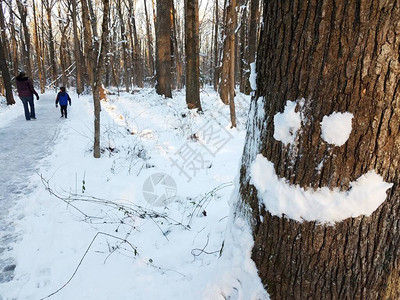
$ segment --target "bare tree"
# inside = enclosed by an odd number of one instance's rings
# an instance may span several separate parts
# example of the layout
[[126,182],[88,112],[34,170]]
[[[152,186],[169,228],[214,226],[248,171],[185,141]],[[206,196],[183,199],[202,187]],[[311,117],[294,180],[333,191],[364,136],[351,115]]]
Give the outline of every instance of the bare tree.
[[[0,21],[1,37],[3,41],[7,41],[8,39],[6,32],[5,18],[3,10],[3,4],[1,0],[0,3]],[[4,55],[7,61],[10,61],[10,55],[11,49],[10,51],[9,43],[4,43],[6,44],[4,50]]]
[[26,74],[30,77],[32,77],[32,70],[30,58],[30,50],[31,44],[30,35],[27,23],[28,12],[27,10],[26,3],[21,0],[16,0],[17,5],[20,16],[21,23],[23,30],[23,39],[21,39],[23,43],[22,47],[22,51],[24,60],[24,67]]
[[219,42],[219,1],[215,0],[214,13],[215,17],[214,18],[214,46],[213,44],[214,50],[214,67],[213,65],[214,71],[214,90],[216,91],[218,90],[219,82],[219,59],[220,55]]
[[156,33],[157,42],[156,49],[157,63],[156,67],[157,71],[156,76],[157,80],[156,85],[156,91],[159,95],[163,95],[168,98],[172,98],[171,83],[171,11],[172,7],[171,2],[173,0],[157,0],[157,10]]
[[43,59],[40,45],[38,29],[38,24],[37,20],[36,7],[35,0],[32,0],[33,9],[34,25],[34,37],[36,53],[38,71],[38,75],[39,79],[41,94],[45,93],[45,78],[43,73],[42,62]]
[[59,9],[59,15],[58,19],[59,23],[59,29],[61,34],[61,38],[59,48],[60,61],[61,71],[61,78],[62,86],[67,86],[68,82],[67,77],[68,77],[67,70],[67,51],[68,47],[67,38],[67,31],[69,27],[70,23],[70,17],[64,13],[69,11],[69,3],[67,3],[67,9],[62,8],[62,2],[59,2],[58,11]]
[[83,73],[84,75],[83,66],[84,64],[82,58],[82,52],[80,44],[79,36],[78,31],[77,17],[78,17],[76,1],[72,0],[71,3],[71,15],[73,31],[74,54],[76,73],[76,90],[79,96],[84,90],[84,82]]
[[195,109],[202,110],[200,100],[199,63],[199,29],[198,0],[185,0],[185,39],[186,61],[186,102],[189,109]]
[[235,97],[235,34],[237,19],[236,4],[236,0],[227,0],[225,9],[226,15],[225,22],[225,26],[224,30],[225,34],[222,64],[220,90],[220,97],[224,104],[229,104],[230,109],[231,125],[232,127],[236,127],[236,117],[234,97]]
[[121,4],[121,0],[117,0],[117,6],[116,10],[118,11],[120,32],[122,41],[120,42],[122,47],[122,56],[123,60],[122,62],[124,74],[123,72],[123,79],[125,87],[126,92],[129,92],[131,83],[131,71],[129,58],[128,51],[128,39],[126,34],[125,23],[123,15],[123,9]]
[[171,53],[172,65],[174,70],[173,75],[174,73],[174,84],[176,89],[182,89],[183,85],[183,70],[181,58],[181,50],[179,46],[178,40],[177,17],[177,13],[175,8],[174,1],[171,1],[172,6],[171,15],[171,38],[172,42],[171,47]]
[[9,25],[10,29],[11,47],[11,52],[10,54],[12,58],[12,60],[11,58],[13,74],[16,76],[18,73],[18,66],[19,62],[18,57],[18,47],[17,38],[16,40],[17,35],[15,25],[14,13],[12,10],[12,4],[11,0],[9,0],[9,2],[5,1],[7,4],[9,8],[10,13],[9,14]]
[[52,83],[54,86],[58,86],[58,81],[57,64],[55,52],[55,48],[54,37],[52,26],[52,10],[55,4],[55,0],[43,0],[42,3],[46,10],[47,17],[48,33],[48,42],[50,58],[50,61],[52,73]]
[[147,9],[146,0],[144,0],[144,6],[146,22],[146,38],[147,42],[148,60],[147,58],[149,69],[148,74],[150,75],[152,83],[154,80],[154,73],[155,69],[154,66],[153,47],[153,43],[151,27]]
[[248,77],[249,69],[247,61],[248,43],[248,25],[247,0],[240,0],[239,5],[240,9],[239,10],[239,21],[238,27],[240,27],[235,30],[240,33],[240,37],[237,43],[237,48],[236,63],[238,72],[237,73],[238,80],[240,88],[240,92],[247,94],[250,94],[248,82]]
[[[99,158],[101,155],[100,142],[100,122],[101,100],[102,80],[105,67],[105,62],[109,41],[109,26],[110,4],[110,0],[102,0],[103,6],[103,10],[101,44],[97,35],[96,25],[91,23],[97,21],[93,12],[93,7],[89,10],[89,5],[91,8],[91,0],[85,0],[80,3],[82,3],[82,19],[88,21],[84,23],[84,41],[87,65],[89,69],[88,72],[93,95],[94,107],[94,150],[93,154],[95,158]],[[90,14],[88,10],[92,11]]]
[[93,74],[95,55],[96,52],[94,48],[94,42],[93,40],[99,37],[93,35],[91,24],[92,20],[89,13],[89,9],[88,5],[87,0],[81,1],[82,9],[81,13],[82,13],[83,32],[84,42],[84,52],[86,67],[86,74],[87,80],[91,86],[93,82]]
[[[258,43],[259,21],[260,14],[259,11],[260,4],[259,0],[251,0],[250,9],[250,20],[248,40],[248,50],[246,56],[246,62],[245,67],[247,70],[251,69],[252,67],[255,68],[256,50]],[[252,89],[249,80],[250,76],[250,72],[248,70],[247,77],[245,91],[247,93]]]
[[109,26],[110,0],[102,0],[103,6],[103,10],[102,31],[101,44],[97,47],[93,47],[97,50],[95,54],[96,60],[93,61],[93,70],[94,78],[93,76],[92,86],[94,105],[94,157],[99,158],[101,154],[100,143],[100,117],[101,105],[100,101],[101,99],[100,94],[101,90],[102,78],[104,71],[104,66],[105,58],[107,53],[108,45]]
[[141,52],[137,33],[136,22],[135,12],[133,2],[133,0],[129,0],[129,26],[131,38],[131,48],[132,58],[134,70],[133,69],[134,75],[134,84],[139,87],[143,87],[143,66],[141,56]]

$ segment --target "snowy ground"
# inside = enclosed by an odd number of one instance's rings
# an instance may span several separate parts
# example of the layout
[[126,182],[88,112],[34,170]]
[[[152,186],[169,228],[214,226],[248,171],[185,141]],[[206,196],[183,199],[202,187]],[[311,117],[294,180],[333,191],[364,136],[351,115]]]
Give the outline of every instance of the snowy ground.
[[52,97],[45,95],[41,101],[36,104],[39,111],[38,121],[26,121],[22,118],[16,116],[21,115],[22,109],[22,104],[18,111],[14,107],[8,108],[8,114],[4,108],[1,116],[2,121],[5,125],[0,129],[0,140],[3,141],[0,145],[0,164],[1,168],[0,177],[0,226],[1,230],[0,241],[0,270],[4,270],[0,273],[0,283],[10,281],[13,277],[15,262],[12,254],[13,244],[17,241],[18,235],[18,231],[15,226],[15,221],[25,217],[22,211],[13,211],[8,218],[9,210],[20,200],[28,197],[37,186],[30,179],[39,169],[37,162],[50,154],[51,148],[58,134],[58,116],[51,112],[50,106],[42,104],[42,101],[49,101]]
[[37,121],[25,122],[20,102],[11,108],[0,106],[0,138],[8,142],[0,146],[0,203],[3,232],[1,242],[8,249],[0,253],[0,263],[10,266],[8,276],[14,279],[0,281],[0,299],[47,299],[81,299],[263,299],[267,297],[257,276],[255,266],[249,258],[253,241],[247,224],[239,218],[233,223],[230,214],[233,193],[245,136],[245,125],[250,99],[240,94],[236,97],[238,129],[229,129],[229,108],[223,105],[213,91],[208,89],[201,93],[204,115],[185,109],[185,94],[176,91],[173,99],[163,99],[151,89],[145,89],[133,94],[110,95],[101,112],[102,134],[102,158],[94,159],[92,154],[93,134],[93,107],[90,96],[78,97],[72,93],[72,105],[69,109],[69,119],[59,119],[59,110],[54,107],[54,94],[42,95],[37,105]]

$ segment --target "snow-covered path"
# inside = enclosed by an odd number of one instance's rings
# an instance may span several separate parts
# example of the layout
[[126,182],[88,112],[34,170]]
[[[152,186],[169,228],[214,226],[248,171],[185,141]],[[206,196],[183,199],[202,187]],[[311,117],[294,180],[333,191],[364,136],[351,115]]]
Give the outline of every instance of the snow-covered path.
[[[13,244],[19,239],[19,234],[16,230],[14,223],[15,221],[24,217],[22,212],[16,213],[12,208],[20,201],[25,201],[34,187],[31,183],[30,178],[37,176],[36,172],[39,166],[39,160],[45,158],[49,153],[59,132],[59,128],[58,124],[60,124],[59,113],[54,106],[55,95],[51,94],[41,95],[40,101],[35,101],[35,107],[37,120],[26,121],[24,117],[22,104],[20,108],[20,115],[15,119],[6,125],[0,128],[0,222],[0,284],[12,280],[16,263],[13,257]],[[15,101],[20,101],[17,97]]]

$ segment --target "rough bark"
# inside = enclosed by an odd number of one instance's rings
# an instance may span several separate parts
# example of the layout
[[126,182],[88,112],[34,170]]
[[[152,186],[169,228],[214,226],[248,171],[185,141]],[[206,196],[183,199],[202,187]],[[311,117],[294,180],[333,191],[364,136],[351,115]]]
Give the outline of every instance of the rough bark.
[[186,61],[186,102],[189,109],[195,109],[202,110],[200,100],[200,86],[199,77],[200,73],[199,66],[199,29],[198,0],[185,0],[185,39]]
[[157,0],[157,10],[156,33],[157,43],[156,47],[157,59],[157,66],[156,64],[157,72],[156,76],[157,78],[156,87],[156,91],[159,95],[163,95],[168,98],[172,98],[171,83],[171,20],[170,16],[171,6],[171,0]]
[[[307,1],[264,1],[264,25],[260,39],[257,63],[257,92],[253,100],[241,172],[240,197],[251,209],[255,243],[252,254],[260,275],[272,299],[400,299],[400,277],[399,262],[400,240],[399,228],[400,212],[400,168],[400,117],[400,64],[399,60],[400,38],[400,5],[398,1]],[[274,164],[276,174],[290,183],[309,189],[322,187],[337,188],[345,192],[349,187],[349,182],[355,180],[370,170],[374,170],[394,186],[388,191],[386,201],[370,216],[351,218],[329,225],[309,221],[299,222],[284,217],[272,216],[258,200],[256,189],[250,184],[248,167],[259,152]],[[303,123],[294,145],[286,146],[274,139],[274,114],[282,111],[287,100],[295,100],[305,98],[304,106],[298,108],[303,116]],[[351,135],[345,145],[335,148],[322,140],[320,123],[325,115],[347,111],[354,115]]]

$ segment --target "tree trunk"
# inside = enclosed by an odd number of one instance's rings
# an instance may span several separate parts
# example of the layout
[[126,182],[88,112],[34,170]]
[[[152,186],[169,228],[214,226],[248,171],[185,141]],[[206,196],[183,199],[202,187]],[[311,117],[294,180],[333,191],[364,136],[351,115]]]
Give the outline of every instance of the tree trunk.
[[[260,5],[259,0],[251,0],[250,9],[250,21],[249,30],[248,47],[248,51],[246,57],[246,68],[248,71],[251,67],[251,65],[255,63],[256,54],[256,50],[258,43],[258,38],[259,16],[259,7]],[[246,91],[252,90],[250,82],[250,70],[247,74],[246,87]]]
[[14,13],[12,12],[10,12],[9,20],[11,36],[11,47],[12,65],[14,77],[18,75],[18,63],[19,65],[18,56],[18,46],[16,38],[17,37],[16,28],[15,30]]
[[157,15],[156,28],[157,36],[156,34],[157,42],[156,48],[157,58],[157,74],[156,90],[157,94],[162,95],[168,98],[172,98],[171,83],[171,20],[170,16],[171,8],[171,0],[157,0]]
[[82,7],[82,17],[84,28],[83,26],[84,46],[84,52],[86,67],[87,75],[86,73],[87,80],[92,87],[93,81],[94,76],[93,72],[95,60],[94,47],[92,44],[93,32],[92,34],[91,19],[89,14],[89,10],[87,0],[81,1]]
[[32,71],[30,59],[30,37],[29,30],[27,24],[27,16],[28,14],[27,9],[25,4],[20,1],[22,0],[16,0],[17,4],[18,10],[20,14],[20,18],[23,29],[23,37],[22,42],[23,40],[24,47],[22,47],[22,51],[24,59],[24,63],[25,71],[28,76],[28,77],[32,78]]
[[[400,6],[398,1],[324,1],[274,0],[264,2],[264,24],[260,38],[257,63],[257,90],[251,106],[246,144],[242,160],[240,199],[251,208],[251,222],[253,226],[254,243],[252,257],[272,299],[400,299],[400,272],[399,267],[400,237],[398,227],[400,216],[400,142],[400,109],[398,100],[400,96],[400,66],[399,59]],[[384,201],[371,215],[357,215],[329,224],[321,222],[318,217],[301,220],[290,219],[287,215],[272,215],[271,207],[260,201],[262,194],[254,187],[249,167],[259,152],[274,165],[274,172],[283,182],[315,192],[319,187],[345,192],[353,182],[372,169],[386,182],[393,184]],[[324,117],[335,112],[349,112],[353,114],[351,135],[343,146],[330,145],[321,134],[321,123]],[[296,132],[291,131],[293,142],[287,145],[275,139],[275,115],[283,111],[287,100],[296,101],[296,110],[301,117],[301,128]]]
[[[234,27],[232,23],[232,17],[231,13],[232,9],[232,0],[227,0],[226,5],[224,11],[225,15],[224,30],[225,40],[224,38],[223,54],[221,72],[221,80],[219,88],[220,97],[223,103],[228,105],[229,101],[230,89],[235,88],[230,86],[231,80],[230,75],[234,76],[234,70],[231,69],[231,59],[234,67],[234,57],[231,56],[231,47],[234,46],[234,42],[235,36],[234,31]],[[231,43],[233,38],[233,44]]]
[[7,64],[6,58],[4,54],[4,52],[5,44],[0,34],[0,69],[5,88],[6,94],[5,93],[7,105],[11,105],[16,103],[15,102],[12,91],[11,78]]
[[182,89],[183,87],[183,72],[181,56],[181,52],[178,45],[177,19],[177,16],[175,8],[173,1],[171,1],[172,5],[171,16],[171,21],[172,29],[171,27],[172,47],[171,54],[173,62],[172,61],[172,66],[174,66],[174,72],[172,72],[175,76],[175,88],[178,89]]
[[120,21],[120,28],[122,43],[121,42],[122,47],[123,69],[123,76],[125,88],[125,92],[129,92],[131,83],[131,71],[128,52],[128,42],[124,23],[123,12],[121,2],[121,0],[117,0],[117,8],[118,14]]
[[200,112],[202,110],[200,100],[199,63],[199,29],[198,0],[185,0],[185,39],[186,61],[186,102],[189,109],[193,109],[197,108]]
[[137,34],[136,24],[136,20],[133,2],[132,0],[129,0],[129,4],[130,22],[129,21],[131,36],[132,59],[134,66],[134,84],[142,89],[143,85],[143,70],[144,70],[141,57],[141,53],[140,46]]
[[[95,53],[99,53],[99,46],[100,48],[97,29],[97,24],[98,24],[96,15],[94,9],[93,5],[92,0],[85,0],[85,2],[87,1],[89,12],[90,20],[90,24],[92,29],[92,33],[94,38],[93,41],[93,48],[95,52]],[[97,58],[96,56],[95,61]]]
[[215,14],[214,35],[214,90],[216,91],[218,90],[219,78],[219,52],[220,54],[219,47],[219,5],[218,0],[215,0]]
[[77,17],[77,8],[76,1],[72,1],[72,9],[71,14],[73,30],[74,48],[74,54],[76,70],[76,86],[77,94],[79,95],[84,91],[83,70],[83,65],[81,59],[81,50],[78,32]]
[[[6,30],[5,17],[3,11],[2,1],[0,1],[0,21],[1,37],[3,41],[9,40],[8,39],[6,34]],[[11,52],[9,43],[6,43],[4,50],[3,48],[5,59],[9,62],[10,60],[10,54]]]
[[37,64],[38,70],[38,74],[40,86],[41,94],[45,94],[45,82],[43,74],[42,65],[42,61],[41,63],[42,57],[42,52],[41,50],[39,37],[38,30],[38,25],[36,11],[36,5],[34,0],[33,1],[32,5],[33,7],[34,27],[34,36],[36,52]]
[[[61,80],[62,86],[66,87],[68,85],[67,70],[67,51],[68,53],[67,37],[66,32],[69,26],[70,20],[69,18],[64,18],[60,3],[59,4],[59,29],[61,33],[61,36],[59,50],[60,55],[61,75]],[[66,22],[65,24],[63,23]]]
[[146,23],[146,35],[147,39],[148,57],[148,63],[149,69],[148,74],[151,79],[151,82],[154,82],[154,73],[155,69],[154,66],[153,47],[152,31],[151,30],[150,21],[148,15],[147,9],[146,0],[144,0],[144,4]]
[[236,0],[228,0],[226,3],[225,34],[224,46],[222,63],[222,67],[220,89],[220,97],[223,103],[230,106],[231,126],[236,128],[235,102],[234,104],[235,88],[235,32],[237,20],[236,5]]
[[240,39],[238,45],[238,53],[237,57],[239,74],[240,92],[244,93],[248,95],[250,92],[249,88],[247,76],[249,69],[248,65],[246,61],[248,41],[248,32],[247,27],[248,20],[247,5],[247,1],[241,0],[239,6],[241,7],[240,12],[241,16],[240,21]]
[[46,10],[47,14],[48,28],[49,50],[50,56],[50,61],[52,72],[52,85],[57,86],[58,86],[58,82],[57,67],[55,52],[54,39],[52,27],[52,15],[51,17],[52,11],[53,3],[48,3],[48,1],[47,0]]
[[114,54],[111,58],[113,70],[113,79],[114,83],[113,85],[119,90],[121,83],[120,79],[120,75],[121,71],[119,66],[120,64],[120,54],[117,50],[118,45],[119,41],[119,37],[116,30],[112,31],[112,45],[115,50],[114,49]]
[[45,18],[44,7],[43,3],[42,3],[40,12],[38,18],[39,20],[40,18],[40,33],[39,40],[41,45],[40,46],[42,54],[41,63],[41,68],[43,77],[42,79],[45,86],[46,88],[47,77],[46,60],[46,58],[48,58],[47,43],[45,40],[45,35],[46,37],[45,30]]
[[99,57],[95,63],[94,75],[92,87],[93,92],[94,108],[94,158],[100,158],[101,154],[100,141],[100,124],[101,98],[100,91],[102,88],[101,84],[104,71],[104,65],[105,59],[107,52],[108,46],[109,30],[108,21],[109,23],[110,4],[110,0],[103,0],[103,11],[102,30],[102,34],[101,43],[97,49],[98,49],[96,57]]

